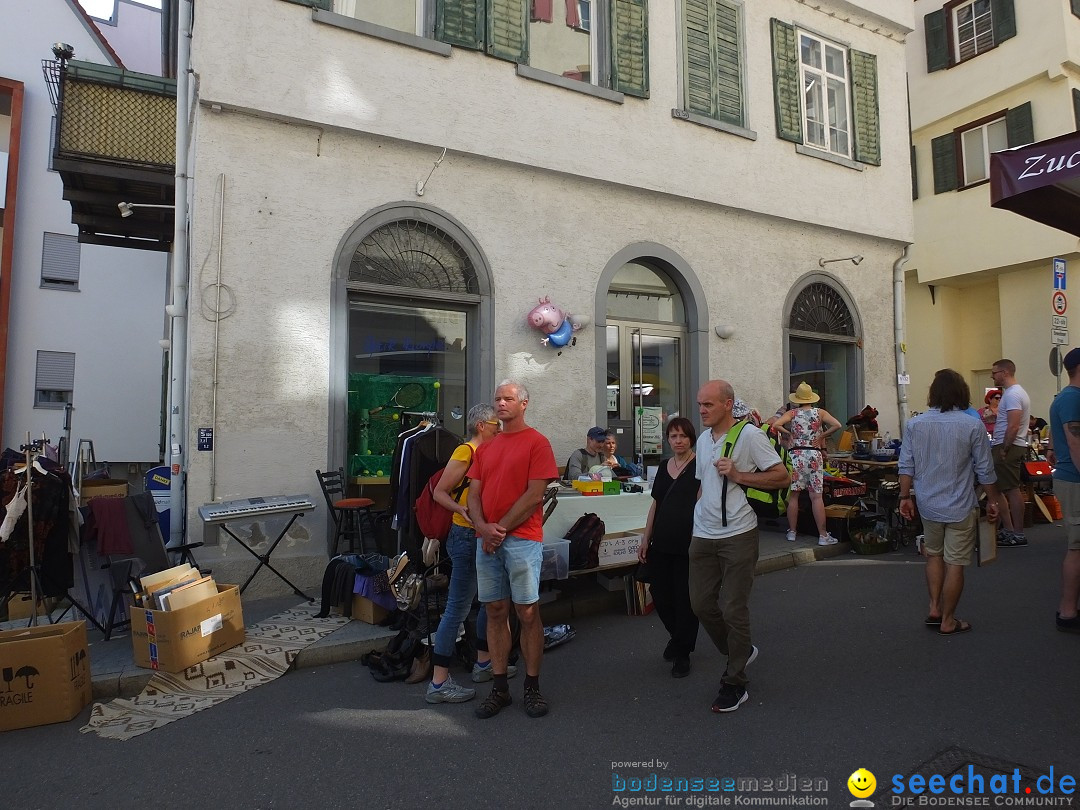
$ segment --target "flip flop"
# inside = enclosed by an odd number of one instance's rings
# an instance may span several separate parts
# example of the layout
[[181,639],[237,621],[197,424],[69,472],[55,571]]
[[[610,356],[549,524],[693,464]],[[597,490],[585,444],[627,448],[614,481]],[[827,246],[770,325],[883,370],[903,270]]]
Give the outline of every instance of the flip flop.
[[971,624],[963,620],[957,620],[957,626],[951,631],[938,630],[938,635],[948,636],[968,632],[972,630],[973,628]]
[[929,628],[935,628],[940,627],[941,623],[941,617],[937,617],[927,616],[924,622],[925,626]]

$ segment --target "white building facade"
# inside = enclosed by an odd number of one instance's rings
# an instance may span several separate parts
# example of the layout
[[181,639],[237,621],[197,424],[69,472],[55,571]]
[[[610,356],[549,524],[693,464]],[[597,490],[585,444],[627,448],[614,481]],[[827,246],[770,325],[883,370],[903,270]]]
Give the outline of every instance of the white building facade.
[[[166,254],[80,243],[59,175],[51,169],[53,110],[40,61],[51,58],[51,44],[66,41],[81,60],[117,67],[122,65],[91,22],[73,0],[8,0],[0,13],[12,24],[0,25],[0,77],[22,83],[22,98],[18,161],[9,163],[8,172],[18,172],[13,230],[2,237],[11,241],[11,267],[4,267],[10,287],[3,411],[3,446],[16,448],[26,441],[27,431],[36,439],[44,434],[55,444],[65,433],[65,407],[70,401],[72,450],[80,438],[93,440],[97,460],[148,465],[161,461],[161,431],[163,360],[162,346],[167,264]],[[0,116],[0,138],[11,142],[11,110]]]
[[[892,294],[893,267],[912,238],[904,41],[912,26],[911,3],[687,0],[665,3],[630,0],[322,2],[200,0],[192,44],[192,68],[197,77],[189,330],[189,449],[199,429],[213,429],[213,450],[188,453],[188,515],[206,501],[318,490],[313,471],[343,466],[355,481],[385,478],[390,462],[386,442],[409,411],[435,410],[444,426],[461,433],[464,413],[505,377],[520,380],[531,390],[527,421],[549,436],[560,463],[579,445],[590,425],[609,425],[619,432],[620,452],[658,463],[663,423],[678,413],[697,421],[696,388],[711,377],[727,378],[745,401],[770,415],[802,380],[824,393],[824,405],[843,419],[869,402],[880,409],[882,430],[898,428]],[[584,325],[565,346],[544,345],[525,317],[544,296]],[[281,554],[325,561],[325,535],[317,518]]]
[[1079,256],[1076,237],[990,205],[990,153],[1051,138],[1080,128],[1080,3],[1069,0],[981,0],[961,3],[938,0],[916,0],[916,30],[908,40],[913,147],[916,167],[915,243],[907,269],[906,305],[913,408],[939,368],[954,367],[968,379],[976,405],[983,408],[983,390],[993,386],[989,368],[1002,357],[1016,362],[1018,379],[1031,396],[1033,414],[1045,416],[1060,383],[1047,364],[1052,334],[1053,259],[1060,256],[1075,267]]

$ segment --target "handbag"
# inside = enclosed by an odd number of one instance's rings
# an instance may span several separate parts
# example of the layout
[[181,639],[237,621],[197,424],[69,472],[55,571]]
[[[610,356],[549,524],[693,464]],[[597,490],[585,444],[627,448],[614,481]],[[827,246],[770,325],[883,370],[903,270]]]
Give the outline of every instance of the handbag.
[[[644,563],[639,563],[633,573],[633,577],[635,581],[643,583],[652,583],[653,573],[648,557]],[[657,506],[657,513],[660,511],[676,484],[676,479],[672,478],[671,486],[666,490],[663,498]]]

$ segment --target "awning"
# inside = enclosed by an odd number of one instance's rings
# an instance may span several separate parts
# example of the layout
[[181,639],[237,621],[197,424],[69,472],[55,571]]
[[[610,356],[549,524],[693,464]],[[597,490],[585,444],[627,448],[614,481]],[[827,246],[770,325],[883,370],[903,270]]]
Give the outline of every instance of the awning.
[[1080,237],[1080,132],[1075,132],[1033,144],[991,154],[990,175],[992,207],[1009,210],[1046,225]]

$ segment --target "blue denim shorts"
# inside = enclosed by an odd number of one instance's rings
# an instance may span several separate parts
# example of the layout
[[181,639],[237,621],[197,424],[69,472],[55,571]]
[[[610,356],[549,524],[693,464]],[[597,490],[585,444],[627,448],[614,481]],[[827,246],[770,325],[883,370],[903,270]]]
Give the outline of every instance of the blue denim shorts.
[[540,574],[543,556],[543,543],[509,535],[494,553],[483,552],[482,543],[477,542],[476,565],[478,588],[478,597],[481,602],[487,603],[510,599],[516,604],[526,605],[536,603],[539,599]]

